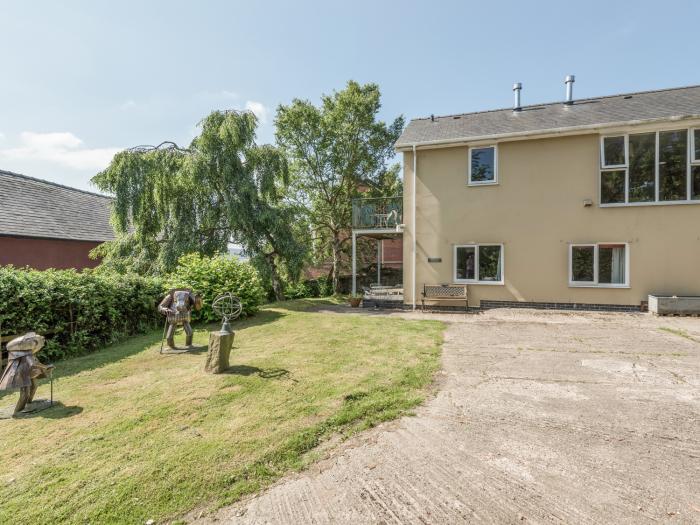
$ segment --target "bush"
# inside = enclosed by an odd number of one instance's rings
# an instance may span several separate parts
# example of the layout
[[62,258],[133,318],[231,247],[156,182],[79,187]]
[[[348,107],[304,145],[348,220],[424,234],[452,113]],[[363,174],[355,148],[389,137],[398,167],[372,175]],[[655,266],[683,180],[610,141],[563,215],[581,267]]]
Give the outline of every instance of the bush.
[[203,257],[197,254],[189,254],[179,258],[177,267],[167,280],[167,288],[184,287],[189,288],[203,297],[203,308],[199,312],[193,311],[192,316],[193,320],[200,320],[208,322],[221,321],[220,317],[213,312],[211,306],[213,299],[227,291],[240,298],[243,306],[242,316],[251,315],[257,311],[264,298],[264,290],[257,271],[251,264],[240,261],[233,257],[226,255],[210,257]]
[[41,271],[0,266],[0,332],[4,335],[20,335],[31,330],[47,336],[45,355],[52,360],[79,354],[116,341],[130,335],[143,332],[160,325],[161,319],[155,307],[165,291],[160,279],[143,277],[133,274],[120,275],[108,272],[64,270]]
[[314,297],[324,297],[332,295],[332,288],[331,284],[327,278],[322,277],[318,279],[309,279],[293,284],[287,284],[285,291],[285,299],[296,299]]

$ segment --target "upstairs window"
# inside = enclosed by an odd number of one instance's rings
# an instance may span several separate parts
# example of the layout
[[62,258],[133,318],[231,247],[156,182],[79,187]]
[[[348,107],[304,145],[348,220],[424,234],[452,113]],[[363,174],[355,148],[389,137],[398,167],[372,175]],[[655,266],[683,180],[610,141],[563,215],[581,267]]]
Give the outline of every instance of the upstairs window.
[[700,199],[700,163],[697,159],[700,151],[696,146],[700,139],[700,130],[676,130],[601,137],[600,205],[618,205],[631,204],[689,202]]
[[569,263],[569,285],[573,287],[629,287],[628,274],[628,248],[626,243],[599,243],[595,244],[570,244]]
[[609,168],[626,167],[627,163],[627,143],[626,138],[623,134],[622,136],[604,137],[602,144],[602,152],[603,168]]
[[693,129],[691,135],[691,165],[690,169],[691,181],[691,199],[696,200],[700,200],[700,129]]
[[497,167],[497,146],[489,146],[487,147],[477,147],[469,149],[469,168],[468,185],[474,185],[497,184],[498,180]]
[[503,246],[500,244],[481,244],[479,245],[465,245],[455,246],[454,251],[454,281],[460,283],[503,284]]

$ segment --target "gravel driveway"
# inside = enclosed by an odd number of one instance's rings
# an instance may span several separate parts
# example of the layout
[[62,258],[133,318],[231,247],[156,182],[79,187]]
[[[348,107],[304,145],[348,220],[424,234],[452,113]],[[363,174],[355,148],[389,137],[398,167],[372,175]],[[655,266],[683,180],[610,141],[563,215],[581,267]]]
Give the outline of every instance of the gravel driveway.
[[[200,519],[204,522],[247,523],[562,523],[700,523],[700,318],[660,318],[639,314],[568,313],[525,310],[495,310],[473,315],[425,315],[448,321],[438,393],[412,416],[380,427],[349,440],[309,470],[281,481],[263,494]],[[419,318],[421,314],[394,314]]]

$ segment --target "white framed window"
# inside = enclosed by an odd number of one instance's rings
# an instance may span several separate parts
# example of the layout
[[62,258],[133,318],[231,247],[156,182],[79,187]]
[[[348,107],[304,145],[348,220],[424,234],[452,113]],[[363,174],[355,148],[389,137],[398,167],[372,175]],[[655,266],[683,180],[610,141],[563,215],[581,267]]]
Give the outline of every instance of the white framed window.
[[469,148],[468,177],[468,185],[474,186],[483,185],[498,184],[498,149],[496,145],[489,145],[491,146],[475,147]]
[[569,287],[578,287],[629,288],[629,244],[622,242],[608,242],[604,243],[577,243],[569,245]]
[[623,168],[627,167],[628,151],[628,140],[626,135],[616,135],[614,136],[605,136],[601,137],[601,168],[606,169],[619,168]]
[[691,130],[690,138],[691,142],[691,163],[696,164],[700,164],[700,128],[696,128]]
[[691,129],[690,138],[691,146],[690,150],[691,162],[689,169],[690,195],[691,200],[697,201],[700,200],[700,128]]
[[700,129],[671,129],[640,133],[600,136],[600,147],[599,201],[601,207],[664,204],[700,204]]
[[453,253],[453,282],[458,283],[490,284],[499,285],[504,284],[504,251],[503,244],[470,244],[466,245],[455,245]]

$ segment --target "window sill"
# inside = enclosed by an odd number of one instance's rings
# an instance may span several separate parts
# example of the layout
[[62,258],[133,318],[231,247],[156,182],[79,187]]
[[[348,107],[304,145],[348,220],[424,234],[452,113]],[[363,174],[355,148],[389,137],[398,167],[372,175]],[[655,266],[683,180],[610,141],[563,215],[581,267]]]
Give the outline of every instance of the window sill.
[[455,280],[454,279],[453,284],[457,284],[480,285],[505,285],[504,281],[486,281],[464,280]]
[[476,182],[469,181],[467,186],[494,186],[499,184],[498,181],[494,181]]
[[569,283],[569,288],[593,288],[616,289],[629,289],[632,287],[626,284],[622,285],[612,284],[583,284]]
[[643,202],[621,203],[603,203],[599,204],[599,207],[604,208],[629,207],[652,206],[686,205],[700,204],[700,199],[693,200],[664,201],[652,202]]

